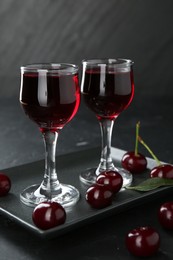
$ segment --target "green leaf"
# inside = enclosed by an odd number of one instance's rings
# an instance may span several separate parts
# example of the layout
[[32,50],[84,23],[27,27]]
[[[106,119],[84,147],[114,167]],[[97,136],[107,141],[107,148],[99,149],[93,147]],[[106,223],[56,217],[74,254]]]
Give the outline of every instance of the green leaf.
[[163,178],[156,177],[154,178],[150,178],[135,186],[127,186],[124,188],[131,190],[141,191],[145,192],[146,191],[150,191],[158,188],[164,186],[173,186],[173,179]]

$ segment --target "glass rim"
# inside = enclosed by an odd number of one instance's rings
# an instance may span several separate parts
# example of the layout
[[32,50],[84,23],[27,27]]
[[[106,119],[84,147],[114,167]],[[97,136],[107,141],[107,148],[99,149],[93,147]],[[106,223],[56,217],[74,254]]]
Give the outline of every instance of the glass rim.
[[79,68],[78,65],[69,63],[33,63],[31,64],[27,64],[20,67],[22,73],[23,72],[41,72],[58,73],[68,73],[72,74],[78,72]]
[[82,60],[82,64],[84,65],[95,66],[100,66],[104,65],[112,67],[110,66],[113,66],[119,68],[128,67],[126,66],[131,66],[135,63],[130,59],[120,58],[107,58],[99,59],[95,58],[97,59],[86,59]]

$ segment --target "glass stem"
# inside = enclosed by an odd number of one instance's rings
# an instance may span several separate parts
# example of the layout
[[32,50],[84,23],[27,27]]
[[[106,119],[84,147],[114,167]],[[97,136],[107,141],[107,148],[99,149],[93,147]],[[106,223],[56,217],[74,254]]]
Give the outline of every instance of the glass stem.
[[100,126],[101,130],[102,143],[101,156],[100,163],[96,171],[96,175],[97,175],[101,174],[99,173],[106,170],[115,170],[115,167],[112,160],[111,153],[111,147],[112,131],[114,123],[114,120],[104,119],[99,119]]
[[60,183],[59,183],[56,171],[56,159],[55,161],[56,155],[56,147],[58,135],[58,132],[56,131],[46,130],[42,132],[45,148],[45,168],[44,179],[40,187],[40,193],[46,196],[51,200],[53,196],[58,194],[62,192],[61,191]]

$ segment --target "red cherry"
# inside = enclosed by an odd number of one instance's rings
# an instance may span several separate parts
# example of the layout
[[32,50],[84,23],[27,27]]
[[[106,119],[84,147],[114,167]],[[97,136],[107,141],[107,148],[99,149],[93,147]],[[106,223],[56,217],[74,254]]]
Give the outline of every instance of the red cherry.
[[120,192],[119,191],[122,187],[123,183],[123,179],[121,175],[118,172],[114,171],[106,171],[101,173],[100,173],[96,180],[96,183],[99,184],[106,185],[108,188],[109,189],[114,193]]
[[146,170],[147,166],[147,161],[145,157],[145,156],[140,153],[137,153],[137,156],[134,151],[129,151],[131,152],[126,152],[123,156],[123,157],[121,161],[122,167],[130,172],[134,174],[140,173]]
[[64,209],[59,203],[55,202],[42,202],[36,206],[32,214],[32,218],[35,225],[39,228],[45,230],[55,227],[64,223],[66,219],[66,213]]
[[129,252],[136,256],[150,256],[154,254],[158,251],[160,244],[160,237],[157,231],[154,229],[150,227],[139,227],[129,232],[126,237],[126,245]]
[[113,192],[109,190],[109,189],[106,185],[102,185],[95,183],[97,184],[94,184],[87,190],[86,195],[86,201],[94,208],[103,208],[108,206],[112,203],[113,193]]
[[171,202],[167,202],[161,205],[160,207],[158,217],[159,215],[159,220],[162,226],[167,229],[171,229],[172,231],[173,227],[173,201],[169,201]]
[[0,196],[4,196],[7,195],[11,188],[11,181],[8,176],[2,173],[0,173]]
[[166,178],[173,179],[173,165],[169,164],[162,164],[160,165],[155,167],[151,170],[150,175],[151,178],[158,177],[162,178]]

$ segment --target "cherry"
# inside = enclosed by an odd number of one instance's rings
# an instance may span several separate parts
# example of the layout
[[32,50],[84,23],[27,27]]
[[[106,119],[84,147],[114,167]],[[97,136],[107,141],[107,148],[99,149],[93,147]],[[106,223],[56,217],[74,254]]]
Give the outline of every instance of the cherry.
[[169,164],[162,164],[156,156],[149,147],[142,139],[141,137],[138,137],[139,140],[149,152],[155,160],[156,161],[158,165],[151,170],[150,175],[151,178],[158,177],[162,178],[166,178],[173,179],[173,165]]
[[112,191],[114,193],[120,192],[119,191],[122,187],[123,183],[123,179],[121,175],[118,172],[114,171],[105,171],[101,173],[100,173],[96,180],[96,183],[99,184],[106,185],[108,189]]
[[6,175],[2,173],[0,173],[0,196],[4,196],[7,195],[11,188],[11,182],[10,178]]
[[140,123],[139,121],[136,125],[136,136],[135,147],[135,151],[130,151],[125,153],[122,158],[121,163],[123,168],[127,170],[133,174],[141,173],[142,172],[146,170],[147,166],[147,161],[145,157],[145,156],[138,152],[138,144],[139,138],[138,140],[139,135],[139,131]]
[[97,208],[97,209],[106,207],[110,205],[112,203],[113,193],[107,186],[108,185],[103,185],[99,184],[95,183],[97,184],[94,184],[90,187],[88,189],[86,193],[86,200],[93,208]]
[[35,225],[39,228],[45,230],[55,227],[64,223],[66,219],[66,213],[64,209],[59,203],[55,202],[42,202],[36,206],[32,214],[32,218]]
[[154,254],[158,251],[160,244],[160,237],[157,231],[151,227],[146,227],[140,227],[132,230],[127,234],[126,239],[126,245],[129,252],[136,256],[150,256]]
[[163,227],[167,229],[171,229],[172,231],[173,227],[173,201],[169,201],[171,202],[167,202],[161,205],[159,209],[158,217],[160,222]]
[[126,152],[123,156],[123,157],[121,161],[122,167],[127,170],[134,174],[140,173],[146,170],[147,166],[147,161],[145,157],[145,156],[140,153],[135,154],[134,150],[129,152]]
[[150,173],[150,177],[152,178],[156,177],[165,178],[173,179],[173,165],[167,164],[161,164],[157,166],[152,169]]

